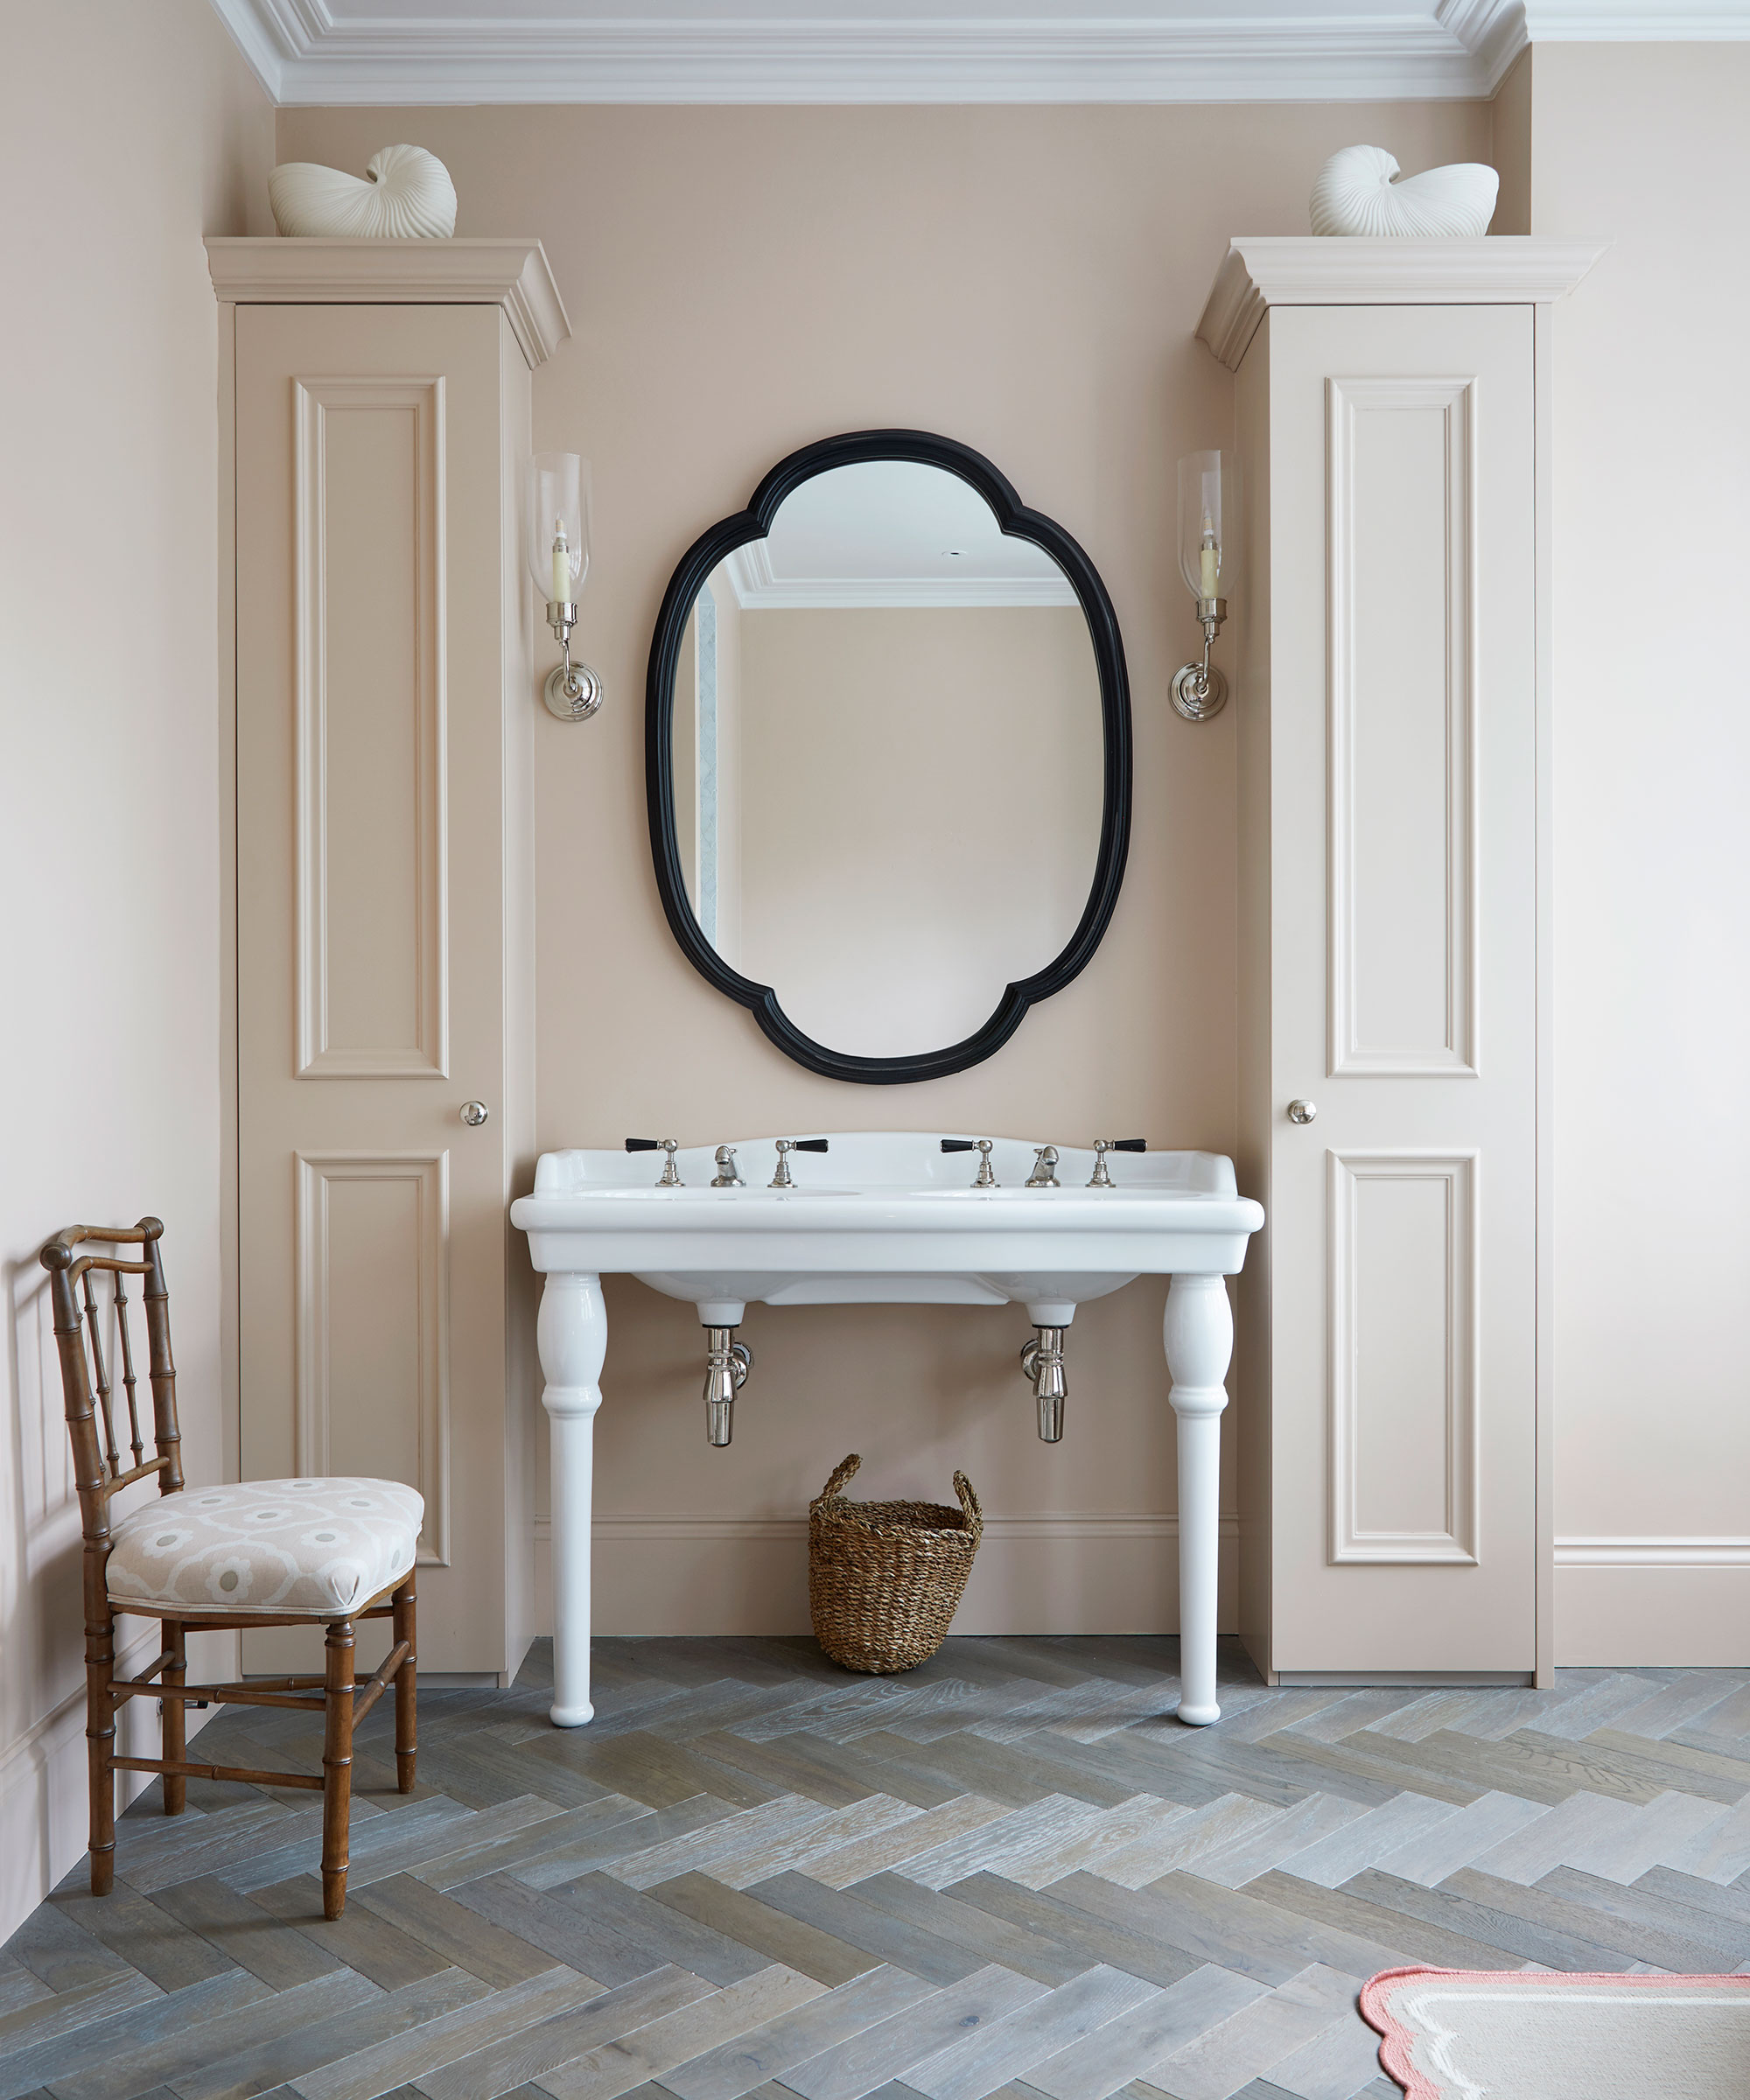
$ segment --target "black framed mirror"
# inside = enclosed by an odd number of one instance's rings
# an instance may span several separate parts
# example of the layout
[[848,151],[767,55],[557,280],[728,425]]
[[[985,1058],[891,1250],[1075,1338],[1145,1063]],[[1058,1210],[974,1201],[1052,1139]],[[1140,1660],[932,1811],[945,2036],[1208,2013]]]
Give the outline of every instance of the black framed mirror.
[[954,439],[887,430],[828,438],[786,458],[761,480],[746,509],[714,525],[692,544],[667,586],[653,640],[647,690],[647,793],[655,876],[670,929],[702,976],[752,1012],[772,1042],[808,1069],[850,1082],[903,1084],[951,1074],[993,1055],[1035,1004],[1068,986],[1093,956],[1115,908],[1127,859],[1131,798],[1130,704],[1119,624],[1097,570],[1068,531],[1029,508],[990,460]]

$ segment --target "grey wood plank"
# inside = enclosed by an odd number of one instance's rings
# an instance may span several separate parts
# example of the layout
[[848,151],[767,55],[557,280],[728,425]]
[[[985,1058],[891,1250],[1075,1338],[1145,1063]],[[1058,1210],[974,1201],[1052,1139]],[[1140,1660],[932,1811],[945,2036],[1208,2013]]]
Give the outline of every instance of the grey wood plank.
[[331,1921],[324,1918],[320,1882],[313,1874],[254,1891],[248,1900],[312,1943],[368,1978],[383,1991],[393,1991],[430,1976],[451,1965],[447,1957],[359,1906],[349,1906],[342,1918]]
[[[1409,1791],[1461,1807],[1472,1804],[1490,1790],[1487,1785],[1423,1763],[1407,1764],[1400,1758],[1390,1759],[1369,1754],[1354,1734],[1334,1746],[1292,1734],[1292,1751],[1283,1750],[1309,1769],[1309,1783],[1316,1783],[1322,1790],[1335,1791],[1344,1774],[1374,1782],[1388,1792]],[[1275,1747],[1277,1739],[1270,1737],[1265,1740]]]
[[785,2071],[778,2082],[807,2100],[858,2100],[955,2043],[976,2028],[986,2026],[1044,1994],[1042,1985],[993,1966],[984,1969],[914,2006]]
[[[436,1795],[390,1813],[351,1820],[348,1840],[352,1867],[362,1878],[368,1873],[371,1859],[403,1855],[434,1833],[471,1822],[476,1812],[444,1795]],[[267,1849],[258,1847],[222,1866],[215,1864],[205,1868],[245,1894],[320,1869],[321,1818],[317,1811],[295,1839]]]
[[534,1858],[506,1869],[516,1879],[536,1889],[550,1889],[587,1872],[731,1817],[741,1812],[711,1796],[699,1796],[668,1809],[610,1823],[556,1844],[550,1853]]
[[1328,2030],[1354,2018],[1358,1979],[1314,1964],[1278,1988],[1252,2001],[1147,2069],[1146,2080],[1178,2100],[1225,2100],[1242,2084],[1269,2072],[1278,2062]]
[[719,1763],[755,1774],[788,1791],[799,1793],[829,1806],[841,1806],[887,1790],[886,1787],[852,1777],[842,1765],[836,1768],[803,1739],[780,1737],[756,1743],[719,1729],[691,1739],[692,1747]]
[[877,1957],[822,1929],[701,1874],[686,1874],[661,1884],[648,1892],[655,1900],[766,1955],[772,1962],[782,1964],[832,1988],[878,1964]]
[[1600,1919],[1610,1921],[1624,1929],[1623,1941],[1613,1942],[1644,1959],[1656,1959],[1639,1937],[1643,1929],[1712,1950],[1710,1970],[1722,1962],[1732,1968],[1750,1961],[1750,1921],[1736,1921],[1659,1894],[1641,1882],[1628,1886],[1561,1866],[1541,1879],[1533,1890],[1564,1898]]
[[289,1932],[259,1905],[212,1875],[173,1885],[158,1892],[155,1904],[207,1942],[229,1962],[241,1965],[277,1991],[295,1986],[341,1966],[340,1956],[319,1947],[301,1935]]
[[274,2088],[287,2093],[289,2079],[337,2062],[484,1998],[487,1988],[478,1979],[453,1967],[395,1993],[379,1993],[351,2012],[330,2014],[319,2022],[239,2047],[228,2037],[210,2061],[178,2074],[174,2089],[178,2100],[246,2100]]
[[[538,2082],[557,2100],[614,2100],[648,2085],[657,2074],[755,2027],[822,1992],[816,1981],[775,1964],[616,2040],[601,2045],[542,2075]],[[460,2094],[444,2100],[462,2100]]]
[[1449,1804],[1402,1793],[1388,1802],[1279,1859],[1282,1870],[1301,1879],[1335,1887],[1397,1846],[1424,1838],[1460,1812]]
[[0,2018],[0,2068],[21,2053],[64,2035],[79,2033],[129,2008],[153,2003],[164,1994],[139,1972],[130,1970],[115,1974],[102,1975],[63,1992],[18,2005]]
[[962,1902],[942,1892],[929,1890],[900,1874],[882,1872],[851,1885],[850,1893],[864,1902],[962,1948],[985,1964],[997,1963],[1053,1987],[1095,1965],[1092,1956],[1078,1954],[1046,1936]]
[[134,1975],[133,1965],[112,1948],[88,1933],[63,1904],[52,1901],[39,1906],[5,1943],[4,1954],[59,1993]]
[[908,1744],[901,1738],[883,1732],[860,1739],[864,1753],[940,1776],[962,1790],[1017,1807],[1031,1806],[1054,1794],[1065,1793],[1100,1806],[1115,1806],[1131,1790],[1103,1776],[1091,1774],[1065,1758],[1042,1759],[962,1732],[950,1734],[929,1744]]
[[484,2100],[572,2062],[599,2046],[623,2039],[690,2006],[710,2001],[716,1994],[698,1978],[679,1970],[666,1967],[596,1998],[584,2006],[559,2012],[420,2074],[416,2082],[428,2100]]
[[746,1893],[774,1908],[822,1929],[885,1963],[900,1968],[939,1986],[956,1982],[985,1964],[980,1956],[916,1925],[860,1901],[854,1894],[835,1890],[791,1871],[750,1886]]
[[[172,1993],[156,1993],[146,2001],[29,2046],[8,2051],[0,2060],[0,2096],[11,2096],[51,2081],[58,2088],[89,2067],[148,2051],[166,2035],[177,2034],[188,2024],[223,2013],[234,2013],[271,1994],[257,1978],[235,1969]],[[142,2089],[157,2081],[143,2077],[136,2082]]]
[[338,2059],[295,2075],[287,2088],[305,2100],[371,2100],[524,2027],[578,2006],[584,1998],[599,1995],[590,1980],[563,1966],[446,2012]]
[[1343,1892],[1408,1917],[1416,1918],[1474,1942],[1500,1948],[1518,1962],[1534,1962],[1551,1970],[1586,1973],[1619,1971],[1628,1961],[1605,1941],[1590,1936],[1591,1918],[1552,1899],[1527,1902],[1510,1900],[1518,1885],[1459,1873],[1433,1889],[1368,1869],[1343,1885]]
[[1661,1866],[1648,1870],[1632,1885],[1637,1889],[1646,1889],[1721,1917],[1738,1922],[1750,1922],[1750,1890],[1736,1886],[1722,1886]]
[[80,2070],[51,2072],[49,2080],[58,2100],[124,2100],[150,2085],[173,2086],[182,2076],[198,2071],[219,2052],[254,2043],[276,2044],[289,2035],[379,2000],[382,1995],[360,1975],[340,1969],[277,1993],[262,1993],[254,2003],[211,2010],[203,2019],[194,2007],[159,2035],[122,2042]]
[[906,2083],[932,2100],[983,2100],[1012,2079],[1077,2046],[1118,2018],[1159,2000],[1166,1993],[1124,1972],[1098,1965],[1001,2020],[939,2053],[907,2071]]
[[1438,1824],[1371,1862],[1379,1870],[1431,1887],[1548,1812],[1542,1804],[1525,1802],[1512,1795],[1488,1794]]
[[604,1873],[593,1872],[565,1885],[556,1896],[654,1950],[660,1959],[691,1971],[721,1987],[741,1980],[766,1964],[764,1956]]
[[[1516,1760],[1496,1746],[1439,1732],[1413,1744],[1366,1730],[1348,1739],[1348,1746],[1362,1749],[1389,1764],[1396,1764],[1407,1773],[1443,1774],[1467,1780],[1479,1792],[1501,1791],[1556,1806],[1586,1788],[1585,1781],[1544,1760],[1540,1768],[1528,1755]],[[1651,1797],[1649,1791],[1622,1786],[1614,1780],[1594,1790],[1635,1801]]]
[[765,2086],[784,2071],[929,1998],[934,1989],[914,1975],[885,1964],[662,2073],[658,2085],[678,2100],[737,2100]]
[[1373,1946],[1389,1950],[1387,1958],[1359,1966],[1353,1961],[1320,1955],[1328,1964],[1359,1974],[1412,1962],[1443,1967],[1498,1969],[1516,1967],[1519,1960],[1512,1951],[1340,1891],[1332,1891],[1273,1872],[1250,1884],[1248,1892],[1264,1905],[1326,1926]]
[[472,1831],[458,1830],[458,1843],[452,1849],[406,1869],[440,1892],[487,1873],[519,1867],[530,1862],[564,1862],[570,1856],[567,1849],[581,1841],[587,1844],[606,1832],[637,1819],[650,1819],[651,1810],[629,1797],[610,1794],[589,1803],[508,1832],[475,1837]]
[[1292,2054],[1278,2061],[1269,2070],[1268,2082],[1277,2093],[1289,2095],[1292,2100],[1348,2100],[1380,2076],[1378,2052],[1380,2037],[1356,2012],[1331,2025]]
[[1204,1964],[1152,2000],[1029,2071],[1025,2085],[1053,2100],[1102,2100],[1264,1993],[1262,1984],[1222,1968]]
[[354,1899],[366,1910],[431,1950],[440,1958],[477,1978],[492,1988],[504,1988],[542,1973],[552,1966],[552,1956],[410,1874],[402,1874],[373,1884]]
[[1241,1886],[1250,1879],[1371,1813],[1359,1803],[1331,1794],[1315,1794],[1274,1821],[1198,1857],[1194,1867],[1199,1877],[1232,1887]]
[[1442,1885],[1442,1892],[1489,1907],[1497,1914],[1514,1914],[1573,1938],[1577,1956],[1586,1943],[1607,1952],[1589,1963],[1577,1958],[1563,1961],[1533,1950],[1525,1956],[1553,1968],[1614,1970],[1644,1963],[1680,1973],[1712,1972],[1719,1967],[1720,1950],[1704,1936],[1654,1923],[1651,1919],[1625,1920],[1605,1904],[1582,1899],[1594,1887],[1626,1897],[1630,1892],[1586,1876],[1547,1877],[1532,1888],[1464,1869]]
[[1139,1933],[1151,1933],[1197,1963],[1212,1962],[1271,1988],[1284,1983],[1315,1961],[1344,1973],[1369,1974],[1393,1963],[1389,1942],[1315,1914],[1287,1915],[1266,1891],[1277,1884],[1311,1888],[1274,1873],[1255,1879],[1244,1892],[1231,1891],[1179,1871],[1138,1892],[1119,1889],[1085,1875],[1073,1876],[1050,1892]]
[[619,1987],[666,1965],[665,1956],[605,1919],[593,1918],[584,1908],[564,1901],[558,1894],[532,1889],[511,1873],[499,1873],[467,1882],[451,1893],[458,1902],[494,1925],[597,1980],[596,1990]]
[[1633,1750],[1627,1746],[1639,1740],[1595,1732],[1573,1745],[1529,1729],[1517,1731],[1502,1741],[1504,1749],[1522,1746],[1548,1754],[1561,1749],[1582,1753],[1587,1766],[1649,1788],[1653,1796],[1676,1789],[1724,1805],[1732,1805],[1750,1796],[1750,1765],[1740,1765],[1735,1772],[1726,1773],[1727,1760],[1675,1754],[1667,1758],[1663,1743],[1644,1742]]
[[1139,1930],[1080,1908],[1053,1892],[1032,1892],[990,1874],[976,1874],[942,1893],[970,1907],[1054,1940],[1090,1966],[1102,1963],[1166,1989],[1198,1965],[1180,1947],[1170,1945],[1152,1930]]
[[234,1964],[231,1959],[181,1922],[169,1907],[164,1907],[120,1884],[106,1898],[93,1897],[87,1887],[62,1893],[50,1900],[60,1912],[166,1992],[222,1973]]
[[626,1795],[660,1810],[701,1795],[710,1795],[735,1807],[750,1807],[789,1791],[787,1788],[702,1758],[646,1729],[592,1744],[574,1742],[570,1731],[561,1742],[536,1740],[528,1746],[530,1754],[580,1768],[585,1775],[607,1790]]

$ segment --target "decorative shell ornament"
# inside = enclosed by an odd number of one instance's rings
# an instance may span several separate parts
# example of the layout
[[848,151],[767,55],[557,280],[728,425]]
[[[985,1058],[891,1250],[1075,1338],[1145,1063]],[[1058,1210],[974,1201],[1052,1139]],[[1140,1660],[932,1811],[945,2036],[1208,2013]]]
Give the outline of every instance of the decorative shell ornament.
[[454,234],[458,199],[447,169],[432,153],[414,145],[396,144],[380,149],[370,159],[364,179],[319,164],[288,163],[276,167],[269,177],[270,199],[279,234],[290,237],[445,238]]
[[1310,200],[1311,229],[1315,235],[1356,235],[1379,237],[1461,237],[1484,234],[1494,214],[1499,184],[1497,171],[1480,164],[1452,164],[1399,180],[1399,164],[1390,151],[1360,144],[1339,150],[1326,162],[1313,186]]

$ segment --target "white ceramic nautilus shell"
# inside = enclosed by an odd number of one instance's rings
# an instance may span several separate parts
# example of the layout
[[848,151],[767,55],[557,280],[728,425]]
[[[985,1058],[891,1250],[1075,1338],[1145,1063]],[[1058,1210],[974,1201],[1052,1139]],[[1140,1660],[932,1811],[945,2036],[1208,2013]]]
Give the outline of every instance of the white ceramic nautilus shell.
[[432,153],[413,145],[397,144],[382,148],[371,158],[364,179],[316,163],[288,163],[276,167],[269,177],[270,199],[279,234],[287,237],[448,237],[454,233],[458,199],[447,169]]
[[1499,183],[1497,171],[1480,164],[1452,164],[1399,181],[1396,158],[1379,147],[1360,144],[1340,150],[1323,165],[1309,200],[1313,234],[1387,237],[1480,235],[1485,233],[1494,211]]

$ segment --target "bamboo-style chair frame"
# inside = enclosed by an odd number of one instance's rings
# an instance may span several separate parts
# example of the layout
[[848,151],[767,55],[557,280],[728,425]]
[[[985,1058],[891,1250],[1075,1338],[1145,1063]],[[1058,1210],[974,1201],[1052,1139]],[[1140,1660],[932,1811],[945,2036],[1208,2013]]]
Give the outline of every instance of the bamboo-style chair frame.
[[[413,1790],[416,1760],[416,1591],[413,1574],[350,1615],[177,1613],[129,1602],[122,1610],[162,1621],[161,1653],[139,1676],[115,1677],[115,1618],[105,1578],[112,1544],[108,1508],[114,1494],[156,1473],[162,1495],[184,1490],[167,1294],[159,1249],[162,1222],[147,1216],[130,1228],[72,1227],[51,1238],[38,1257],[51,1275],[55,1329],[82,1522],[90,1823],[90,1881],[94,1895],[108,1894],[115,1880],[115,1773],[136,1770],[162,1775],[164,1814],[183,1811],[190,1777],[318,1791],[323,1795],[322,1886],[324,1916],[340,1918],[346,1896],[353,1732],[392,1682],[396,1691],[396,1751],[399,1791]],[[210,1704],[302,1709],[324,1716],[322,1774],[234,1768],[187,1760],[185,1710]],[[262,1627],[318,1623],[326,1626],[324,1674],[190,1686],[186,1683],[187,1630],[246,1630]],[[116,1711],[126,1699],[154,1696],[162,1702],[162,1757],[145,1759],[115,1754]],[[144,1457],[124,1279],[143,1276],[155,1457]],[[112,1389],[99,1327],[104,1300],[93,1290],[93,1273],[110,1272],[129,1442],[126,1454],[117,1446]],[[360,1684],[354,1676],[354,1625],[390,1617],[395,1644],[379,1670]],[[74,1250],[89,1242],[102,1247],[139,1246],[142,1259]]]

